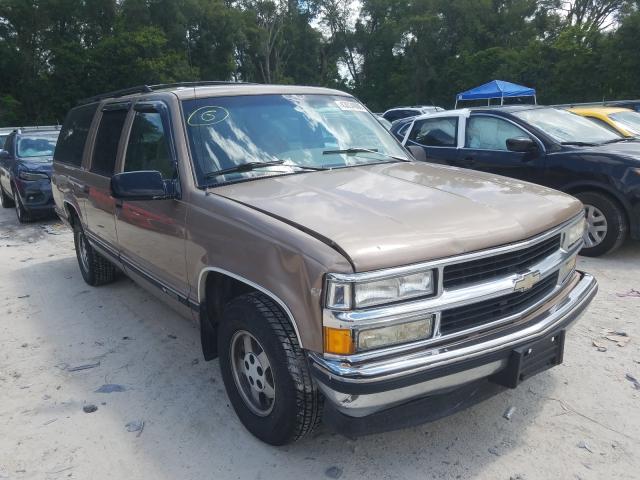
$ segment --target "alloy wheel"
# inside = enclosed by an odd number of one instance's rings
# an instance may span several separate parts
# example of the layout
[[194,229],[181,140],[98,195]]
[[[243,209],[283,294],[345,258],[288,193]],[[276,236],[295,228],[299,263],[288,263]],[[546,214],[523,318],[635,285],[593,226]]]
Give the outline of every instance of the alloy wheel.
[[230,364],[236,386],[244,402],[253,413],[262,417],[269,415],[273,409],[275,402],[275,385],[271,364],[264,349],[254,336],[244,330],[238,330],[231,339]]
[[587,225],[584,236],[585,247],[590,248],[596,247],[602,243],[607,235],[608,225],[605,215],[600,209],[592,205],[585,205],[585,216]]

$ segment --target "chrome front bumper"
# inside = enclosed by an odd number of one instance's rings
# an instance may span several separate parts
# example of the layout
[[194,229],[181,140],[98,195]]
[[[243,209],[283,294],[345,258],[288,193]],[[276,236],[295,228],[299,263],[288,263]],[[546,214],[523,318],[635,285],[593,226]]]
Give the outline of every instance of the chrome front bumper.
[[352,417],[362,417],[424,396],[443,393],[479,379],[491,376],[504,368],[514,348],[533,342],[553,333],[567,328],[580,317],[597,292],[597,283],[594,277],[582,272],[577,272],[568,287],[558,294],[553,302],[533,313],[531,317],[482,334],[393,356],[389,358],[350,363],[337,359],[327,358],[315,353],[309,354],[313,374],[322,392],[338,411]]

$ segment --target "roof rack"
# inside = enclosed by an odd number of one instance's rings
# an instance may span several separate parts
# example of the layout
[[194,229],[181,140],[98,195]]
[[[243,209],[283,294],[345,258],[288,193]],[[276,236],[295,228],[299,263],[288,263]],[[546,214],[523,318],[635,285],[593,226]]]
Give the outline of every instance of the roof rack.
[[27,132],[42,131],[55,130],[59,130],[61,129],[61,125],[50,125],[48,126],[28,126],[15,128],[14,131],[20,134]]
[[249,83],[229,81],[194,81],[190,82],[179,82],[162,84],[148,85],[140,85],[123,89],[108,92],[83,99],[78,102],[78,105],[83,105],[100,101],[105,99],[122,97],[128,95],[143,93],[150,93],[157,90],[184,87],[208,86],[225,85],[246,85]]

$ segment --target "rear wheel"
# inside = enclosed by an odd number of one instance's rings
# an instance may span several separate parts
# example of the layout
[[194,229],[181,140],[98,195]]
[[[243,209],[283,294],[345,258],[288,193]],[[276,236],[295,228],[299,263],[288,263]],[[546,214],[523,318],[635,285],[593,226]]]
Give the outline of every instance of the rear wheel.
[[272,445],[282,445],[298,440],[315,428],[321,419],[322,398],[311,378],[306,359],[291,325],[279,307],[268,297],[260,293],[249,293],[236,298],[226,305],[219,327],[218,346],[220,366],[228,396],[240,420],[251,433],[261,440]]
[[112,282],[116,277],[117,271],[113,264],[94,250],[90,244],[78,219],[74,223],[74,240],[76,253],[81,273],[86,283],[92,286],[97,286]]
[[0,204],[1,204],[3,208],[10,208],[14,207],[14,202],[12,198],[6,193],[2,187],[1,185],[0,188]]
[[584,205],[586,222],[587,226],[584,236],[585,245],[581,251],[581,255],[596,257],[612,252],[623,243],[627,235],[628,227],[624,211],[615,200],[604,194],[597,192],[583,192],[575,195]]

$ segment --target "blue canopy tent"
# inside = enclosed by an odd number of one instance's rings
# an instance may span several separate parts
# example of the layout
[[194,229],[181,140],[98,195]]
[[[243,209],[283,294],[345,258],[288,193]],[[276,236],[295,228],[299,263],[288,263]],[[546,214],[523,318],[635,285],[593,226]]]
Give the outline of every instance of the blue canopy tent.
[[456,96],[456,109],[458,101],[467,100],[488,100],[488,105],[492,99],[501,99],[501,105],[504,104],[504,98],[525,97],[533,97],[536,104],[537,102],[535,89],[500,80],[494,80],[485,84],[464,92],[460,93]]

